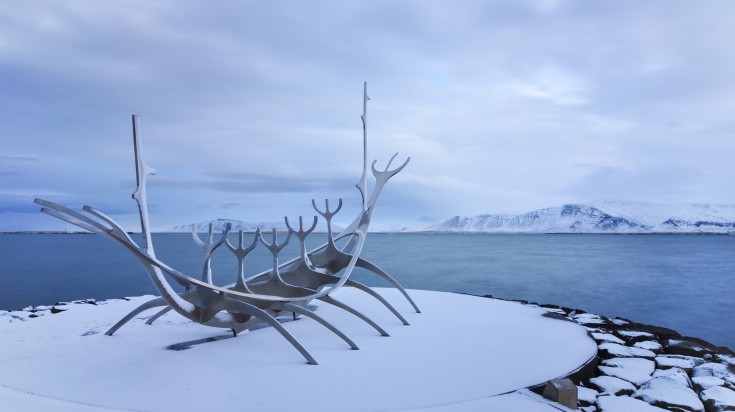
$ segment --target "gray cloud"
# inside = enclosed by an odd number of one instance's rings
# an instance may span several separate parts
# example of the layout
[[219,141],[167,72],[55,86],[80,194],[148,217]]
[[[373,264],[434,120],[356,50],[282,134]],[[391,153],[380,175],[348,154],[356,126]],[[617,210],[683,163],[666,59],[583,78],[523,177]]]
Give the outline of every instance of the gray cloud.
[[[503,2],[470,1],[342,2],[311,1],[290,3],[225,1],[214,7],[202,1],[175,4],[129,1],[102,3],[89,0],[62,2],[13,2],[0,6],[0,98],[4,153],[1,157],[5,191],[64,192],[71,202],[87,202],[119,211],[121,219],[135,224],[130,197],[134,185],[129,114],[140,113],[146,160],[161,173],[151,180],[152,211],[162,227],[219,216],[204,216],[234,205],[270,205],[246,208],[255,221],[303,211],[311,197],[356,197],[354,186],[361,172],[361,81],[370,81],[369,157],[383,163],[396,151],[414,157],[406,171],[390,183],[378,217],[397,220],[413,216],[517,210],[591,198],[627,196],[646,201],[713,201],[735,203],[721,187],[735,177],[728,154],[732,152],[735,52],[728,42],[735,34],[730,20],[735,4],[723,1],[704,4],[679,1],[572,2],[563,0]],[[214,204],[215,210],[196,206]]]

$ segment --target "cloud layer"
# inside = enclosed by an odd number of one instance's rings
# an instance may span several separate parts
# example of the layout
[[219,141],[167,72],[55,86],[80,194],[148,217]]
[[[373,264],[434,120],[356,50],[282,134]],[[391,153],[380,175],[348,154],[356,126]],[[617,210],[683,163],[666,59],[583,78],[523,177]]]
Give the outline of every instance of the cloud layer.
[[731,163],[735,125],[735,49],[730,44],[735,32],[733,2],[635,1],[469,1],[465,2],[429,1],[172,2],[107,1],[13,2],[0,6],[0,120],[3,149],[0,159],[0,230],[59,228],[59,224],[38,213],[31,200],[37,195],[75,207],[87,203],[110,212],[135,231],[136,209],[129,196],[135,185],[129,115],[139,113],[146,160],[160,172],[150,181],[151,218],[156,229],[215,218],[268,221],[284,215],[311,215],[310,198],[346,198],[345,221],[360,200],[354,186],[362,171],[361,139],[362,81],[369,81],[369,156],[383,166],[395,151],[413,158],[407,168],[389,184],[375,219],[380,227],[401,226],[423,216],[526,210],[568,202],[606,198],[661,202],[735,202],[728,185],[735,177]]

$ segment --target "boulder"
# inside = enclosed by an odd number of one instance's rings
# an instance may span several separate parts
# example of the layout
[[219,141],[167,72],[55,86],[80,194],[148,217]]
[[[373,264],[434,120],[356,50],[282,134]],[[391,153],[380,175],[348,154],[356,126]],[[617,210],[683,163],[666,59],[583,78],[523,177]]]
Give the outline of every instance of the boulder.
[[631,383],[616,377],[602,375],[590,379],[589,382],[591,386],[604,394],[613,395],[631,395],[637,388]]
[[663,347],[658,341],[652,340],[647,340],[643,341],[637,342],[632,346],[639,348],[649,350],[657,354],[663,353]]
[[629,330],[625,330],[619,329],[618,332],[619,335],[630,344],[643,341],[656,339],[656,337],[653,333],[645,331]]
[[608,342],[620,344],[624,344],[625,342],[621,339],[614,335],[609,333],[596,332],[592,332],[592,335],[595,340],[599,343]]
[[700,394],[701,398],[704,403],[706,412],[735,411],[735,391],[722,387],[714,386],[705,390]]
[[605,325],[610,323],[608,319],[602,316],[594,314],[584,313],[580,313],[577,310],[577,314],[570,316],[577,323],[587,326],[592,326]]
[[691,389],[674,379],[664,376],[653,378],[641,386],[641,388],[634,393],[633,397],[644,401],[652,405],[667,409],[677,408],[678,410],[696,412],[704,412],[704,406],[698,395]]
[[598,346],[598,353],[601,358],[628,357],[632,358],[634,357],[652,359],[656,358],[656,354],[649,350],[634,347],[630,347],[618,344],[606,342]]
[[624,396],[599,396],[597,402],[598,410],[601,412],[666,412],[666,410],[651,405],[637,399]]
[[677,381],[683,386],[690,388],[694,388],[693,384],[686,371],[680,368],[671,368],[667,369],[658,369],[653,373],[652,377],[668,377]]
[[632,383],[638,387],[649,380],[655,368],[655,363],[651,360],[640,358],[614,358],[603,360],[598,369],[606,375],[616,377]]
[[578,399],[579,405],[584,407],[592,405],[596,403],[597,398],[599,394],[596,390],[582,386],[578,386]]
[[718,354],[714,356],[717,362],[732,366],[735,366],[735,356],[727,354]]
[[700,376],[692,378],[692,383],[693,381],[694,388],[697,392],[701,392],[712,387],[717,386],[724,386],[726,382],[722,379],[717,377],[711,376]]
[[662,369],[666,369],[674,367],[683,369],[688,372],[697,366],[706,363],[703,359],[695,357],[680,355],[658,355],[655,359],[658,368]]
[[611,322],[616,325],[619,326],[624,326],[632,323],[633,322],[629,320],[624,318],[616,317],[612,319],[611,318]]
[[735,383],[735,366],[727,365],[718,363],[708,362],[695,367],[692,371],[692,377],[700,377],[711,376],[723,379],[726,382]]
[[636,323],[632,323],[625,326],[624,330],[632,330],[651,333],[651,334],[656,336],[658,340],[662,340],[675,338],[679,338],[682,336],[674,330],[662,327],[651,325]]
[[697,357],[702,357],[708,354],[717,354],[717,347],[710,343],[701,339],[690,337],[683,337],[681,338],[670,338],[665,343],[667,353],[672,354],[676,354]]

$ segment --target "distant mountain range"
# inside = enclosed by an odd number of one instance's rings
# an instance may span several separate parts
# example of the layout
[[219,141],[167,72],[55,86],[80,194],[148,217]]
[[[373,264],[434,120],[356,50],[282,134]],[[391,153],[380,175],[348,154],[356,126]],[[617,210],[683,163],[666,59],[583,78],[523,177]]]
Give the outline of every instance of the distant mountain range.
[[[228,219],[214,219],[216,220],[194,223],[197,232],[204,233],[209,230],[209,224],[213,223],[213,229],[215,233],[221,233],[225,228],[228,223],[231,224],[231,232],[236,232],[240,230],[244,232],[254,232],[259,228],[263,231],[270,231],[274,228],[280,232],[286,232],[288,229],[283,220],[276,222],[246,222],[238,220]],[[192,230],[192,224],[183,224],[175,226],[168,231],[173,232],[186,232],[190,233]],[[314,232],[326,232],[326,226],[321,218]],[[305,229],[308,229],[313,221],[304,219],[304,223]],[[338,232],[344,228],[333,224],[333,231]],[[289,220],[292,225],[296,225],[295,229],[298,229],[298,218],[294,221]]]
[[[231,231],[234,232],[241,230],[245,232],[253,232],[259,228],[264,231],[268,231],[274,228],[278,231],[287,231],[288,229],[283,221],[277,222],[244,222],[239,220],[227,219],[216,219],[216,220],[194,223],[196,227],[197,232],[207,232],[211,222],[213,225],[213,229],[217,234],[223,231],[228,223],[232,224]],[[170,231],[173,232],[192,232],[192,224],[175,225]]]
[[517,214],[513,213],[485,214],[470,217],[456,216],[439,223],[428,224],[420,222],[410,227],[403,228],[401,232],[476,232],[501,233],[735,233],[735,204],[690,204],[668,205],[638,202],[612,201],[601,201],[584,204],[568,204]]

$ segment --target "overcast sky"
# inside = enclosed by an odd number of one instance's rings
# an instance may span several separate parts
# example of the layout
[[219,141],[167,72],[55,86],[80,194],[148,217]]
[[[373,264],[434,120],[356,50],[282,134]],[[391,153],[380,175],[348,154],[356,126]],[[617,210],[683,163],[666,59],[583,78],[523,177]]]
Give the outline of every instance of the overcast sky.
[[735,1],[220,1],[66,1],[2,2],[0,14],[0,230],[60,229],[66,226],[39,212],[32,200],[37,196],[76,208],[88,203],[120,220],[128,230],[138,231],[136,206],[131,197],[135,183],[130,114],[139,113],[145,159],[159,174],[149,180],[150,219],[155,230],[219,217],[261,222],[312,214],[310,199],[345,198],[343,221],[351,220],[360,199],[355,187],[362,169],[362,87],[368,80],[368,158],[383,166],[395,151],[412,160],[387,186],[374,217],[375,228],[401,227],[419,218],[528,210],[574,202],[612,199],[667,203],[692,202],[735,203],[733,155],[735,150]]

